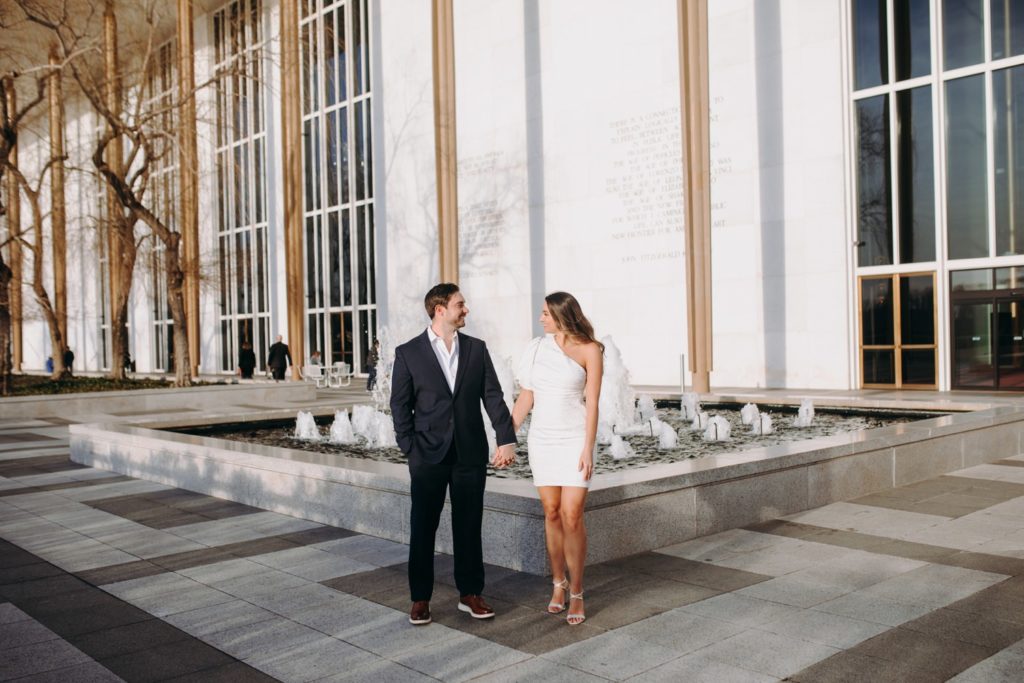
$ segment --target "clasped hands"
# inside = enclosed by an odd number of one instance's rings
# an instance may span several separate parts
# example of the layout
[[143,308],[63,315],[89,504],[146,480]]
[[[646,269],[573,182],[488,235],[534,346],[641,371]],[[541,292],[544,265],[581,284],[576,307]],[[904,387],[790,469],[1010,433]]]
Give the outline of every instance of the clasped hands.
[[501,469],[507,467],[515,462],[515,444],[507,444],[498,447],[494,457],[493,464],[494,468]]

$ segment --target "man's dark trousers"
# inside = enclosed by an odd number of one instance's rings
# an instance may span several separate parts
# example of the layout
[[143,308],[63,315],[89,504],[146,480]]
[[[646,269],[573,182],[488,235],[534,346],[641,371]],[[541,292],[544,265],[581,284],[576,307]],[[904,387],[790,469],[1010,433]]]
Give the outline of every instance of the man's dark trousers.
[[409,560],[409,581],[412,601],[431,600],[434,578],[434,548],[436,533],[444,506],[446,490],[450,492],[452,528],[455,561],[454,574],[456,585],[460,595],[477,595],[483,592],[484,572],[482,550],[482,519],[484,492],[486,480],[486,465],[459,463],[454,441],[442,462],[433,464],[418,460],[410,463],[412,509]]

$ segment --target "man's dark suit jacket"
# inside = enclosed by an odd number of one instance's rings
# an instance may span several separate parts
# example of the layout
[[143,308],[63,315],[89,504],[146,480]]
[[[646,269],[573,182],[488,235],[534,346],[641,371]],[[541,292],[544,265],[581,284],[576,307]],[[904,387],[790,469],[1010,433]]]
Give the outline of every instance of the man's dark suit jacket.
[[291,363],[291,359],[288,346],[282,342],[276,342],[269,347],[267,365],[272,368],[286,368],[288,363]]
[[481,400],[495,430],[498,444],[502,445],[516,442],[512,421],[485,342],[459,332],[459,360],[454,392],[450,388],[425,331],[397,348],[392,378],[391,408],[398,445],[412,462],[441,463],[454,440],[459,463],[487,465],[488,448],[480,406]]

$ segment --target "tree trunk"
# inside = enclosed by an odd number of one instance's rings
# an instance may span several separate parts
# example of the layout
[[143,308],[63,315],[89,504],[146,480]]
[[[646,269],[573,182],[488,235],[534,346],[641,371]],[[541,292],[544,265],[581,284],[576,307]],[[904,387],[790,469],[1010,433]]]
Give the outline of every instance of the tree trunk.
[[112,269],[121,278],[114,289],[116,296],[113,305],[113,313],[111,321],[111,354],[110,379],[121,380],[125,378],[125,360],[129,347],[129,342],[127,329],[128,313],[134,269],[136,262],[136,251],[134,237],[134,222],[126,218],[114,218],[121,221],[114,232],[118,236],[111,241],[109,257],[111,261],[118,259],[121,267]]
[[10,285],[13,278],[13,274],[0,253],[0,396],[10,395],[12,367],[11,348]]
[[185,311],[185,302],[184,285],[185,275],[181,264],[180,249],[181,233],[172,232],[165,241],[164,262],[168,285],[168,300],[174,326],[173,339],[175,378],[174,385],[180,387],[191,386],[191,367],[189,349],[187,321]]

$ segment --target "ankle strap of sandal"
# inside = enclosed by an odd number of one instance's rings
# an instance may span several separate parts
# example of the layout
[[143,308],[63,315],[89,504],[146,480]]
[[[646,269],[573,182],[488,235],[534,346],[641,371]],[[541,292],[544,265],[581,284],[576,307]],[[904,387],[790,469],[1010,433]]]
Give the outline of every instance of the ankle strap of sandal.
[[573,593],[570,589],[570,598],[573,599],[583,599],[584,593],[585,592],[581,591],[578,593]]
[[568,578],[564,578],[560,581],[553,581],[553,586],[565,590],[569,588],[569,583]]

